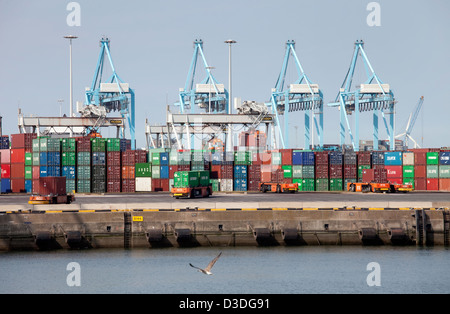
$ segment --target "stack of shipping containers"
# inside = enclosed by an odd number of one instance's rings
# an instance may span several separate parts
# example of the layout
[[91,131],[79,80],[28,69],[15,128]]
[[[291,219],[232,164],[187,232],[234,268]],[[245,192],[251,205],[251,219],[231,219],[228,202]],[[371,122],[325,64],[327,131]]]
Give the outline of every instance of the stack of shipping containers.
[[387,180],[395,184],[403,184],[403,171],[402,152],[400,151],[393,151],[391,152],[386,152],[385,155],[385,168],[387,171]]
[[[122,174],[121,172],[122,178],[122,182],[121,186],[122,192],[135,192],[135,172],[136,156],[135,152],[131,150],[126,150],[128,151],[122,152]],[[152,174],[156,173],[152,170]]]
[[151,169],[152,171],[151,163],[136,163],[135,166],[135,191],[138,192],[151,192],[152,190],[152,176]]
[[337,151],[332,151],[334,152],[330,152],[329,157],[329,178],[330,176],[329,183],[329,190],[332,191],[342,191],[343,189],[343,155],[341,152]]
[[450,191],[450,151],[441,151],[439,154],[439,190],[444,191]]
[[328,191],[329,181],[329,156],[328,152],[324,151],[325,152],[316,152],[315,156],[316,160],[315,167],[315,175],[316,179],[315,183],[316,191]]
[[76,140],[77,154],[77,161],[76,176],[77,180],[76,187],[76,191],[79,193],[91,193],[91,143],[90,138],[80,138]]
[[362,173],[364,169],[371,169],[371,162],[372,156],[370,152],[364,151],[362,152],[358,152],[357,155],[357,178],[358,182],[362,182]]
[[[106,192],[106,140],[102,138],[93,138],[91,142],[91,158],[92,162],[91,175],[92,178],[91,183],[91,191],[94,193],[102,193]],[[133,182],[134,180],[134,168],[133,170]]]
[[413,188],[415,187],[414,176],[415,178],[414,167],[414,153],[412,152],[403,152],[402,156],[403,168],[403,184],[409,184],[413,186]]
[[71,193],[76,190],[76,142],[75,138],[65,138],[61,140],[61,176],[66,177],[66,189],[67,193]]
[[107,139],[106,150],[107,150],[106,163],[106,191],[110,193],[114,193],[121,192],[121,171],[122,173],[121,164],[121,152],[123,145],[121,145],[122,140],[115,138]]
[[439,190],[439,152],[434,151],[430,151],[426,153],[426,169],[427,175],[427,190],[435,191]]
[[1,193],[11,193],[10,178],[10,145],[9,136],[2,136],[0,139],[0,165],[1,169],[0,174],[0,189]]
[[427,189],[426,166],[426,149],[418,149],[414,151],[414,183],[415,189],[420,190],[425,190]]
[[[346,152],[343,157],[344,161],[343,170],[343,178],[344,176],[343,189],[345,190],[347,187],[348,183],[355,182],[357,181],[358,168],[357,167],[357,155],[355,152],[351,151],[350,152]],[[384,166],[384,161],[383,164]]]
[[[13,134],[11,137],[10,164],[10,185],[12,193],[31,192],[32,188],[32,180],[31,182],[32,175],[30,166],[26,167],[29,172],[28,176],[27,184],[25,184],[25,153],[32,153],[32,141],[36,138],[36,134],[26,133],[24,134]],[[27,163],[31,163],[31,159]]]

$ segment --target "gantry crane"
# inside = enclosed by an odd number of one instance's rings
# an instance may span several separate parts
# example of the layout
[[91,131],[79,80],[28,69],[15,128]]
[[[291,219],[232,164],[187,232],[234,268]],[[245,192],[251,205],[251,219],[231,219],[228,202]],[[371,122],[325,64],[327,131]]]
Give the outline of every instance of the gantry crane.
[[[390,150],[395,150],[394,131],[394,110],[395,102],[394,95],[389,85],[382,82],[375,72],[364,50],[364,41],[355,41],[355,47],[350,67],[334,103],[329,103],[328,106],[333,107],[338,107],[340,111],[340,142],[341,146],[345,144],[346,126],[350,136],[354,151],[359,151],[359,116],[361,112],[369,111],[373,111],[373,149],[378,151],[378,126],[379,114],[381,113],[390,143]],[[360,84],[359,88],[352,89],[352,82],[358,57],[361,56],[365,67],[367,78],[365,82]],[[348,116],[355,112],[355,138],[353,136]],[[389,115],[389,126],[387,122],[385,113]]]
[[420,147],[411,135],[412,130],[414,126],[418,116],[423,104],[424,98],[424,96],[421,96],[414,110],[410,115],[406,125],[405,132],[395,136],[395,138],[399,138],[404,137],[404,144],[407,148],[408,146],[408,139],[409,139],[414,142],[414,148]]
[[[175,103],[175,105],[180,107],[180,113],[197,113],[199,108],[210,113],[227,113],[229,104],[228,97],[228,91],[225,89],[223,84],[219,83],[213,76],[211,71],[212,67],[209,67],[203,52],[203,41],[197,38],[194,42],[194,51],[188,74],[184,88],[180,88],[179,95],[179,102]],[[199,55],[200,55],[205,70],[207,74],[201,83],[196,84],[194,89],[194,83],[197,64]]]
[[[101,48],[93,80],[90,88],[85,91],[85,106],[77,109],[83,117],[97,117],[97,124],[94,128],[99,127],[104,123],[107,113],[114,111],[120,112],[121,116],[127,119],[131,140],[132,149],[135,149],[135,95],[134,90],[130,88],[128,83],[124,83],[117,73],[112,60],[109,45],[111,41],[107,38],[102,38],[100,41]],[[111,77],[103,83],[102,80],[103,70],[104,64],[109,61],[112,73]],[[125,137],[124,129],[122,129],[122,137]],[[104,59],[106,54],[107,60]]]
[[[278,132],[282,148],[290,148],[289,137],[289,116],[291,112],[300,111],[304,111],[304,142],[305,148],[309,148],[311,141],[311,113],[313,116],[313,120],[316,128],[319,141],[319,146],[323,148],[323,95],[318,85],[311,82],[305,73],[295,51],[295,40],[288,40],[286,43],[286,52],[281,70],[275,86],[272,90],[271,97],[271,102],[267,104],[275,115]],[[285,88],[285,82],[289,59],[291,55],[293,56],[298,76],[297,80]],[[280,115],[284,115],[284,132],[281,127],[280,122]]]

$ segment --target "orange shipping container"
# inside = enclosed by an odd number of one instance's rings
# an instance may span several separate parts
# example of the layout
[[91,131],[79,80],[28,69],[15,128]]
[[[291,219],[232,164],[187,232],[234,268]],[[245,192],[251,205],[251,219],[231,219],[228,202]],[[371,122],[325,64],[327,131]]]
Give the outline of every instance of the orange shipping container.
[[126,179],[124,180],[130,179],[134,179],[135,177],[135,166],[123,166],[122,169],[122,179]]
[[446,178],[444,179],[439,179],[439,190],[442,191],[450,191],[450,179]]
[[25,149],[23,148],[19,148],[17,149],[11,149],[10,162],[13,163],[25,163]]

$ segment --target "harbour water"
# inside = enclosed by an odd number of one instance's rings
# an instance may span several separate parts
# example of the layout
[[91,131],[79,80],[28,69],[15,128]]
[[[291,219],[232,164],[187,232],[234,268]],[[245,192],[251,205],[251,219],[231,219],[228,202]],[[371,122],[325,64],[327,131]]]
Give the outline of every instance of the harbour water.
[[[145,294],[218,294],[360,294],[395,294],[450,293],[450,274],[449,270],[450,250],[444,247],[402,247],[320,246],[310,247],[299,247],[190,248],[148,249],[116,249],[74,250],[34,252],[0,252],[0,293],[5,294],[31,293],[46,294],[50,293]],[[205,275],[190,267],[189,263],[203,268],[221,251],[222,255],[213,268],[211,276]],[[74,261],[77,267],[70,267]]]

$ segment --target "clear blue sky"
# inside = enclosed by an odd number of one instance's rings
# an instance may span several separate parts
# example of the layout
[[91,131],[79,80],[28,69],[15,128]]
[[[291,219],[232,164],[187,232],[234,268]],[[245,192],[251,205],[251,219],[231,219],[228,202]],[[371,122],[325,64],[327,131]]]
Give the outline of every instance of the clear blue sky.
[[[69,112],[69,45],[63,35],[72,34],[80,37],[73,42],[74,101],[84,100],[84,89],[91,84],[99,52],[99,40],[104,34],[111,39],[111,52],[118,74],[136,91],[136,129],[138,148],[145,145],[144,125],[146,117],[153,123],[163,123],[165,119],[166,98],[171,104],[177,101],[179,88],[184,86],[193,50],[193,40],[203,38],[205,54],[209,64],[215,67],[214,74],[221,83],[228,84],[228,47],[223,41],[230,38],[239,42],[233,46],[233,96],[247,100],[268,101],[282,65],[286,40],[296,40],[296,51],[309,78],[321,87],[326,103],[334,100],[350,64],[355,40],[363,38],[368,56],[379,77],[393,89],[397,102],[396,133],[400,133],[421,95],[425,97],[423,116],[420,115],[412,135],[420,141],[423,128],[424,146],[429,147],[450,146],[450,98],[446,95],[450,84],[450,3],[446,0],[377,1],[381,8],[381,26],[369,27],[366,22],[368,0],[271,1],[263,0],[218,1],[194,0],[137,1],[97,0],[79,0],[81,11],[81,26],[68,26],[66,22],[68,0],[0,0],[0,113],[3,117],[3,134],[17,133],[17,110],[19,106],[26,115],[59,115],[58,99],[64,99],[63,112]],[[339,116],[337,109],[324,106],[325,143],[338,143]],[[371,114],[363,114],[361,127],[361,139],[371,139]],[[385,137],[384,127],[380,122],[380,137]],[[303,128],[303,118],[298,118],[299,130]],[[302,146],[302,135],[298,135],[298,144]]]

